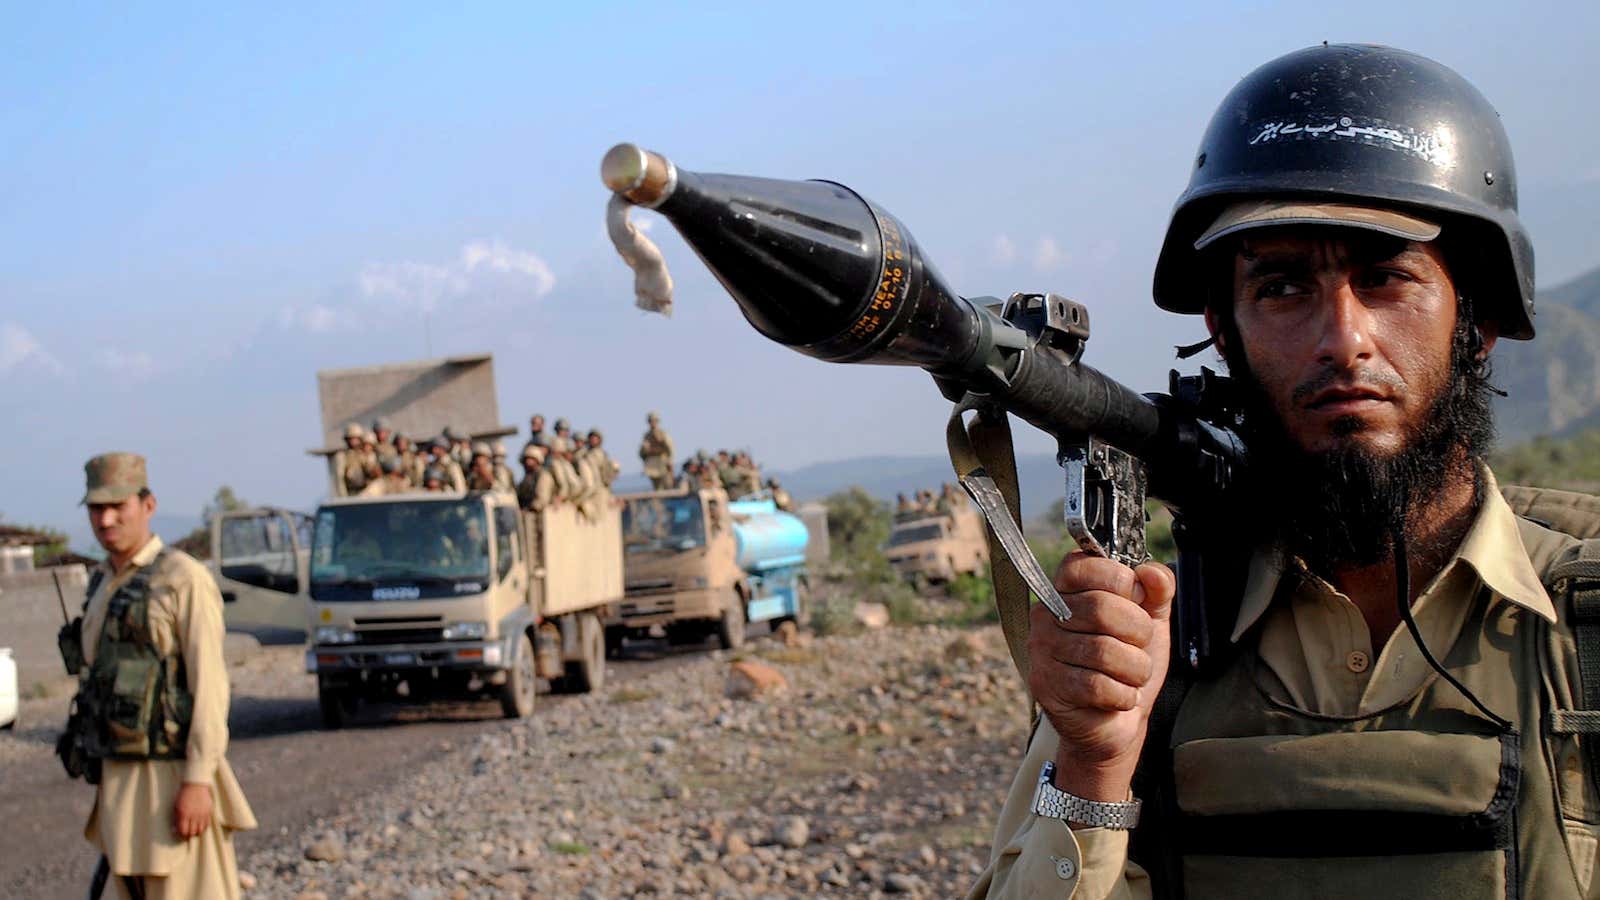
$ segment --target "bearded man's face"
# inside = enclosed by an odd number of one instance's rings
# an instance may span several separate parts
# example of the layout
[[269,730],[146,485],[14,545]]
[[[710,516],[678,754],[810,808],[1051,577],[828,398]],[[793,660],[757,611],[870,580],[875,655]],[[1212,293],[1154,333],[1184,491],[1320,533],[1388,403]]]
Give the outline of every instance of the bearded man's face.
[[1439,247],[1346,228],[1283,227],[1252,230],[1236,244],[1232,260],[1232,305],[1225,317],[1208,311],[1207,319],[1246,395],[1248,441],[1258,504],[1256,516],[1275,515],[1274,533],[1315,566],[1375,562],[1386,557],[1389,531],[1404,522],[1407,498],[1423,498],[1455,479],[1471,479],[1492,434],[1482,356],[1494,340],[1474,329],[1469,311],[1458,309],[1458,292]]

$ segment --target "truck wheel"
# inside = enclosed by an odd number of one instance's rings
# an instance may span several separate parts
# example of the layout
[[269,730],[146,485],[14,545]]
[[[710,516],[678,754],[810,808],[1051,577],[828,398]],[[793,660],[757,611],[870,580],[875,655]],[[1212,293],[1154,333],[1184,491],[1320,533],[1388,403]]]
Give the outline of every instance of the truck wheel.
[[604,631],[597,617],[591,613],[581,614],[578,621],[579,641],[582,658],[566,663],[567,676],[563,679],[563,686],[566,691],[574,693],[585,693],[598,691],[603,688],[606,671],[606,660]]
[[324,728],[330,730],[337,730],[342,728],[354,714],[358,701],[350,692],[348,688],[343,689],[319,682],[318,691],[318,700],[321,722]]
[[537,677],[535,671],[534,648],[531,640],[525,632],[516,644],[516,655],[507,674],[507,680],[500,690],[500,700],[504,717],[513,719],[526,717],[533,712],[537,690]]
[[722,612],[717,628],[719,640],[723,648],[730,650],[738,648],[744,643],[746,622],[745,603],[743,596],[736,591]]

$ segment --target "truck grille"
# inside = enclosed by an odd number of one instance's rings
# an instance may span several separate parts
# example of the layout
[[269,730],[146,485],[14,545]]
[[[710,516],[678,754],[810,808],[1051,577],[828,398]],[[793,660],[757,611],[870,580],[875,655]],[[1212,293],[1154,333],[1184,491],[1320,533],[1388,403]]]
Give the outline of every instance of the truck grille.
[[628,596],[644,596],[654,594],[671,592],[674,587],[673,579],[659,579],[657,580],[645,580],[628,582],[624,593]]
[[667,594],[660,596],[626,600],[620,604],[620,613],[623,618],[673,613],[675,608],[673,595]]
[[360,629],[356,631],[356,643],[363,644],[437,643],[442,641],[442,628],[391,628],[387,629]]

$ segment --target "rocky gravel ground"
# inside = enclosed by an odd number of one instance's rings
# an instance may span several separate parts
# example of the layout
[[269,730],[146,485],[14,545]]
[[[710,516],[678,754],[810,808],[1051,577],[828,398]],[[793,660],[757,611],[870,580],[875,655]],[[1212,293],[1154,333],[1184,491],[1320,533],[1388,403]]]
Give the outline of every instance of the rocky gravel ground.
[[732,653],[712,652],[668,671],[561,704],[543,703],[530,720],[494,724],[423,767],[392,771],[392,783],[301,829],[260,836],[240,852],[241,877],[248,897],[327,898],[630,897],[640,895],[718,897],[959,896],[986,863],[991,826],[1025,741],[1025,696],[994,625],[970,630],[928,625],[817,638],[795,633]]

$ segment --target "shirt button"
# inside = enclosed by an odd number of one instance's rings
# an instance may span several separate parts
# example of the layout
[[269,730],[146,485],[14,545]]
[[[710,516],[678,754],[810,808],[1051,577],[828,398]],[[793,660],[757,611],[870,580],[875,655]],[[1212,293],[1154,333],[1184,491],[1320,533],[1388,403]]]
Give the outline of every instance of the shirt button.
[[1055,865],[1057,876],[1062,880],[1071,880],[1076,877],[1077,872],[1075,863],[1070,858],[1058,858]]
[[1352,651],[1348,654],[1346,663],[1349,670],[1354,673],[1362,673],[1368,669],[1370,662],[1369,655],[1361,650]]

